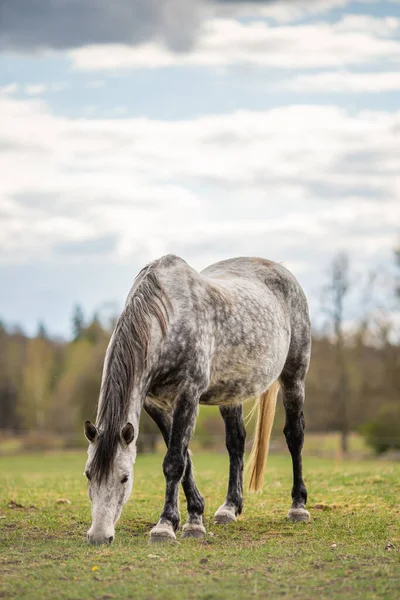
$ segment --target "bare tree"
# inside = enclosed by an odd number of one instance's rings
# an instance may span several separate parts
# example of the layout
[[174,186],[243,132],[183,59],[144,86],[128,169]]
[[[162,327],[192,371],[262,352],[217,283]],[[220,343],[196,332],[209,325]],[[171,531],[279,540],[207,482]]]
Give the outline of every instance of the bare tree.
[[349,276],[349,259],[347,253],[341,251],[333,260],[329,268],[329,283],[324,287],[325,305],[324,309],[329,315],[332,322],[335,339],[335,349],[337,373],[337,379],[335,393],[337,412],[337,422],[341,435],[341,450],[345,455],[348,451],[348,440],[350,428],[349,417],[349,380],[346,363],[344,327],[344,310],[345,300],[351,286]]
[[400,302],[400,243],[399,245],[395,250],[395,261],[399,271],[395,277],[395,293],[397,297],[397,298]]

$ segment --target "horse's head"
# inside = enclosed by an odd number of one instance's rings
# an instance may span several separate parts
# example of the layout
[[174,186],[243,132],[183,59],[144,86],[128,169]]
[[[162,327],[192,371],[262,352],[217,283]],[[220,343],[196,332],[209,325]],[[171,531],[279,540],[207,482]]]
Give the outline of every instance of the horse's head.
[[136,452],[134,441],[134,429],[131,423],[127,423],[118,434],[110,437],[105,433],[100,431],[89,421],[85,422],[85,435],[89,442],[88,459],[85,468],[85,474],[88,480],[88,491],[92,506],[92,524],[87,534],[88,542],[92,544],[110,543],[114,540],[115,525],[121,514],[123,506],[129,498],[133,483],[133,464]]

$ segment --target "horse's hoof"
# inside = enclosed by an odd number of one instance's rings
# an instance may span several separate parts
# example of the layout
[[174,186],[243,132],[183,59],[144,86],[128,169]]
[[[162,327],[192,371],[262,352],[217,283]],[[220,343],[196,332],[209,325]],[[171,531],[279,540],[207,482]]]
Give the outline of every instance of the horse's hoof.
[[216,524],[225,525],[236,521],[237,519],[235,514],[234,511],[226,507],[222,506],[217,511],[214,516],[214,523]]
[[310,514],[304,507],[300,507],[298,508],[291,508],[288,513],[288,519],[294,522],[306,522],[310,520]]
[[176,536],[172,526],[166,523],[159,523],[150,531],[150,543],[172,543],[176,542]]
[[186,523],[183,528],[182,533],[182,538],[193,538],[202,539],[205,537],[206,533],[205,527],[201,524]]

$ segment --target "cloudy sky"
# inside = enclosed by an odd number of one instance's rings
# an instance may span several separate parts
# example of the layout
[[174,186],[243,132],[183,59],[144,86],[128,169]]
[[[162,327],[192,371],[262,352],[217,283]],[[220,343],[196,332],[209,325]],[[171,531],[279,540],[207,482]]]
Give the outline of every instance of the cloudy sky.
[[120,309],[137,271],[148,261],[171,251],[199,269],[221,259],[239,255],[257,255],[284,262],[295,273],[310,297],[313,314],[317,313],[319,293],[327,264],[340,249],[349,251],[355,273],[389,264],[398,238],[400,215],[400,0],[283,0],[277,1],[143,0],[5,0],[0,12],[0,318],[9,323],[19,323],[31,334],[42,319],[52,332],[68,336],[73,305],[79,301],[87,313],[110,310],[108,302]]

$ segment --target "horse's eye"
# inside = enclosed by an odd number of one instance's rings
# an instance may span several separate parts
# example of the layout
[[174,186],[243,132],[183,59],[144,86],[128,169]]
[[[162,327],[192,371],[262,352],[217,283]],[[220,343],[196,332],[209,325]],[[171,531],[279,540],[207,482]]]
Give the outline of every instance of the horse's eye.
[[127,474],[126,476],[125,476],[121,479],[121,483],[123,484],[127,482],[129,477]]
[[87,471],[85,471],[85,475],[87,478],[89,482],[91,478],[89,472]]

